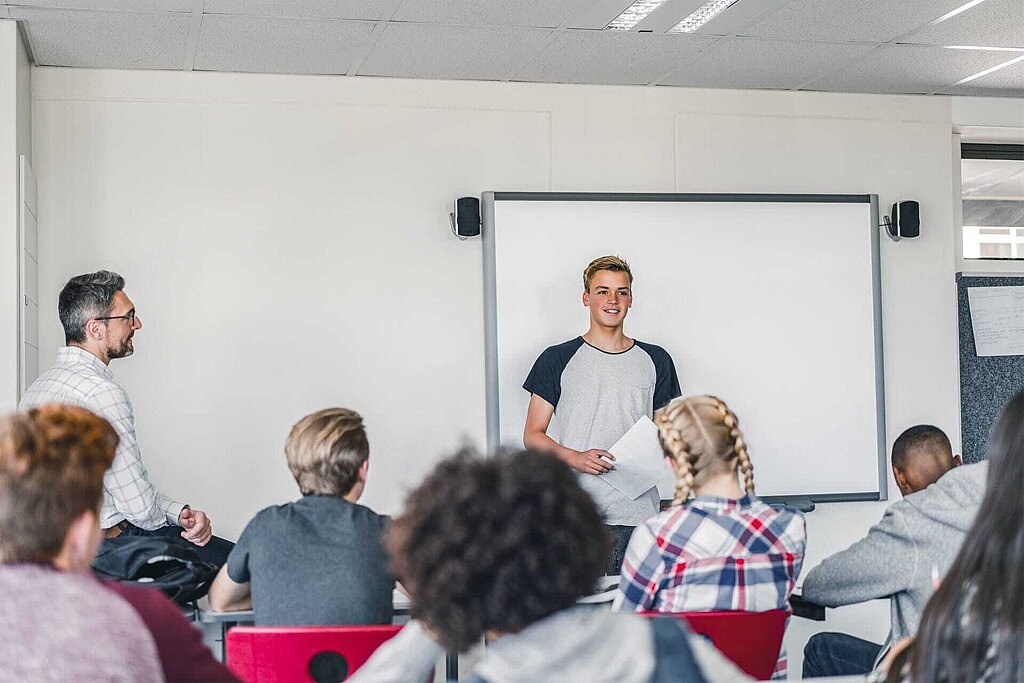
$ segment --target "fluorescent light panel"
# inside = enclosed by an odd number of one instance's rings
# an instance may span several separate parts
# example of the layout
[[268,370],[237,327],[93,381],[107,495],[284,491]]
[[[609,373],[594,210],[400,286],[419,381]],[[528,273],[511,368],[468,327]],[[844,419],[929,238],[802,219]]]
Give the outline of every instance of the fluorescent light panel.
[[605,27],[605,30],[610,30],[627,31],[631,29],[648,15],[664,3],[667,0],[637,0],[628,7],[615,19]]
[[734,4],[739,0],[710,0],[681,21],[668,32],[673,33],[690,33],[694,32],[726,9]]

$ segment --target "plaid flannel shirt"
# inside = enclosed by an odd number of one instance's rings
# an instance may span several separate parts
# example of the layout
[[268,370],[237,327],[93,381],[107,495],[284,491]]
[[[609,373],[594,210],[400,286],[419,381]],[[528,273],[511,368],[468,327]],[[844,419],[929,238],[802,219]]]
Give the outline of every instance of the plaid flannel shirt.
[[109,528],[124,520],[144,529],[151,530],[170,524],[176,524],[184,505],[161,494],[149,480],[135,433],[133,409],[130,398],[123,388],[115,382],[109,367],[92,354],[78,347],[59,348],[55,365],[36,379],[26,392],[19,405],[20,409],[35,407],[45,403],[61,403],[77,405],[88,409],[109,421],[120,437],[113,464],[104,477],[103,502],[100,520],[102,528]]
[[[766,611],[786,607],[803,561],[806,538],[804,519],[800,512],[789,508],[777,510],[748,494],[739,500],[700,495],[684,505],[675,507],[647,520],[636,528],[628,545],[613,609],[628,611],[686,612],[723,610]],[[783,648],[774,677],[786,677],[787,659]]]

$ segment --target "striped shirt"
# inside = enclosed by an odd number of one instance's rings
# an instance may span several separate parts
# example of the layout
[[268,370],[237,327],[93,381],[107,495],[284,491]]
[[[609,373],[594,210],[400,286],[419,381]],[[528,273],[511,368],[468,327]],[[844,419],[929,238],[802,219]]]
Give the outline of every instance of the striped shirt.
[[[689,612],[731,610],[758,612],[786,608],[803,560],[806,538],[804,519],[800,512],[790,508],[775,509],[748,494],[739,500],[701,495],[683,505],[671,508],[637,526],[628,545],[613,609],[631,611]],[[786,656],[782,652],[775,676],[786,671]]]
[[109,367],[95,356],[82,348],[72,346],[59,348],[55,365],[36,379],[26,392],[19,405],[21,410],[49,403],[61,403],[77,405],[88,409],[109,421],[119,435],[120,440],[112,466],[104,476],[103,502],[100,520],[102,528],[109,528],[125,520],[143,529],[153,530],[169,524],[176,524],[184,505],[161,494],[150,481],[142,459],[135,431],[132,403],[126,391],[115,382]]

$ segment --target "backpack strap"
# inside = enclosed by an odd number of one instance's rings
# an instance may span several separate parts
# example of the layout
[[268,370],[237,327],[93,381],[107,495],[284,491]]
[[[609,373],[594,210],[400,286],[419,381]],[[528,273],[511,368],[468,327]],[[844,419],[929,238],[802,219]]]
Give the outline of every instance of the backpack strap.
[[651,683],[671,682],[688,683],[705,683],[705,679],[691,649],[688,641],[691,634],[681,625],[677,617],[651,617],[654,641],[655,667],[650,679]]

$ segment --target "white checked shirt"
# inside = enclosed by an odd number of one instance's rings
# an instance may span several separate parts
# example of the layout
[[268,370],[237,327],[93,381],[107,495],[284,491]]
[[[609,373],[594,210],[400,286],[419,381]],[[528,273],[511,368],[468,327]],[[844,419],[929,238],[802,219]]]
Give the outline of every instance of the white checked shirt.
[[109,528],[125,520],[143,529],[153,530],[168,524],[176,524],[184,505],[161,494],[149,480],[136,437],[132,403],[126,391],[115,382],[109,368],[95,356],[81,348],[72,346],[59,349],[56,364],[36,379],[26,392],[19,405],[21,410],[47,403],[61,403],[77,405],[88,409],[109,421],[119,435],[120,440],[112,466],[104,476],[103,502],[100,520],[102,528]]

